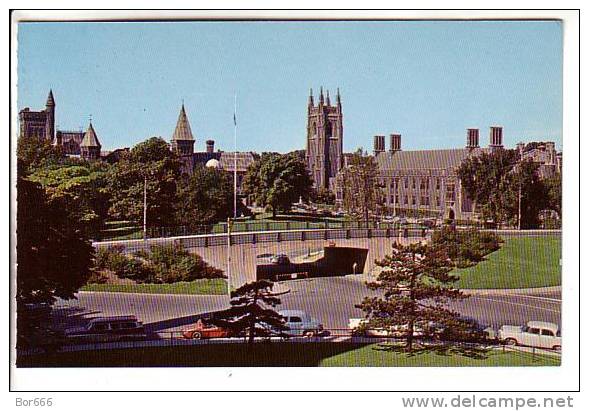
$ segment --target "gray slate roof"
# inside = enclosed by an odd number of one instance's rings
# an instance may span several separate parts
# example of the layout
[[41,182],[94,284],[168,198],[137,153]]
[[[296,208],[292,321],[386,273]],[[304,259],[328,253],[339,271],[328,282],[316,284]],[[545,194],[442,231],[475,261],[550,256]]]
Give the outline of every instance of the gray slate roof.
[[419,150],[411,151],[385,152],[377,154],[376,161],[379,169],[384,171],[391,170],[408,170],[417,169],[421,170],[432,169],[454,169],[458,167],[464,159],[470,156],[478,154],[490,150],[487,148],[476,148],[474,149],[461,148],[457,149]]
[[88,128],[81,143],[80,144],[81,147],[101,147],[101,145],[98,139],[94,129],[91,123],[90,123]]
[[191,129],[185,110],[184,105],[182,105],[181,109],[175,130],[171,140],[194,140]]

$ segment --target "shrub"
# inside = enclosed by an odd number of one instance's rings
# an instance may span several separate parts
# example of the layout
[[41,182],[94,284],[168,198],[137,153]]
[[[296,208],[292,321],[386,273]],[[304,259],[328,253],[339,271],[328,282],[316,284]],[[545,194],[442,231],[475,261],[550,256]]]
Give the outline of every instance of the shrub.
[[[113,272],[120,278],[128,278],[140,283],[172,283],[182,281],[191,281],[203,278],[224,278],[223,271],[209,265],[198,255],[189,253],[178,244],[161,246],[157,245],[152,246],[149,251],[141,250],[132,255],[125,255],[123,247],[114,247],[107,249],[102,249],[97,252],[95,263],[95,270],[109,270]],[[101,280],[97,275],[95,280]]]
[[460,268],[465,268],[483,260],[486,255],[499,249],[502,241],[499,236],[492,232],[484,232],[474,228],[470,228],[466,230],[459,230],[452,226],[443,226],[441,229],[435,230],[432,236],[432,244],[437,247],[443,247],[449,258],[453,260],[456,266]]

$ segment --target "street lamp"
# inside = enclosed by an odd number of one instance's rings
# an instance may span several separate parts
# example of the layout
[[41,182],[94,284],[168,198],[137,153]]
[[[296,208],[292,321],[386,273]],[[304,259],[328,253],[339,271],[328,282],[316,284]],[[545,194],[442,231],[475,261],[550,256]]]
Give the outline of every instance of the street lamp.
[[231,219],[227,217],[227,265],[226,269],[227,275],[227,293],[230,300],[231,298]]

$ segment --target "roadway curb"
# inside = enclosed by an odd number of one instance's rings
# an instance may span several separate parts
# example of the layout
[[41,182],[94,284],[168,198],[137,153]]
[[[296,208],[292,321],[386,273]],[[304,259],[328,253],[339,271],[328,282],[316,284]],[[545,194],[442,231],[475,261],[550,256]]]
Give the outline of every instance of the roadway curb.
[[562,292],[562,286],[552,286],[550,287],[527,288],[507,289],[460,289],[465,293],[473,295],[501,294],[503,295],[510,294],[508,295],[526,294],[530,295],[547,293],[548,292]]

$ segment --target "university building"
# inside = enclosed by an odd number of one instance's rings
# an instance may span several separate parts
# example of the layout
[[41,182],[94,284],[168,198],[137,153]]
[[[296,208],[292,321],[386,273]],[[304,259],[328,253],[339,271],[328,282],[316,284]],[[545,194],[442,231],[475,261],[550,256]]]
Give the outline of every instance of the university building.
[[337,174],[343,168],[343,117],[340,93],[338,88],[336,96],[336,104],[332,106],[328,90],[325,98],[321,87],[318,104],[314,105],[314,98],[311,89],[308,101],[307,116],[307,130],[306,163],[316,189],[328,189],[334,192]]
[[[477,219],[476,206],[466,194],[456,173],[463,160],[482,153],[503,149],[503,128],[499,126],[491,126],[489,133],[489,143],[487,147],[481,147],[479,143],[479,129],[473,128],[467,129],[465,146],[460,148],[427,150],[402,150],[402,134],[394,133],[389,135],[389,148],[385,147],[386,136],[382,135],[374,136],[373,155],[378,167],[380,184],[383,188],[383,205],[391,215],[418,215],[460,220]],[[312,89],[309,97],[307,112],[307,145],[306,158],[308,170],[314,181],[315,188],[329,189],[336,194],[336,199],[340,204],[343,200],[342,171],[352,153],[343,153],[343,114],[340,94],[338,89],[335,106],[331,105],[329,94],[325,97],[321,88],[318,105],[314,104]],[[530,159],[539,165],[539,174],[542,179],[561,172],[562,153],[557,153],[554,142],[533,142],[528,144],[520,143],[516,147],[522,159]]]
[[[101,151],[101,144],[91,121],[86,131],[75,131],[55,130],[56,103],[51,89],[46,103],[45,110],[37,111],[32,111],[27,107],[19,112],[19,125],[21,137],[50,141],[54,146],[59,146],[64,154],[71,157],[79,157],[90,160],[102,160],[111,163],[117,162],[123,153],[129,150],[128,148],[121,148],[110,151]],[[251,152],[239,152],[235,154],[231,152],[215,151],[215,140],[206,140],[206,151],[194,152],[195,140],[183,103],[170,143],[170,149],[177,153],[182,163],[182,173],[191,174],[195,167],[200,166],[214,167],[233,173],[236,164],[237,169],[238,194],[241,194],[241,184],[247,169],[257,158],[256,154]]]
[[248,167],[256,160],[257,154],[250,152],[225,152],[219,150],[215,151],[215,141],[210,139],[205,142],[206,147],[205,151],[197,152],[194,151],[195,139],[185,109],[184,104],[182,104],[176,126],[171,141],[171,149],[177,153],[182,163],[182,172],[186,174],[191,174],[195,167],[202,166],[211,167],[224,170],[233,174],[234,170],[237,169],[237,191],[238,195],[242,195],[242,183]]
[[90,160],[100,159],[111,153],[101,153],[101,145],[95,130],[91,122],[85,132],[81,131],[65,131],[59,130],[55,131],[55,111],[56,105],[52,90],[50,90],[47,100],[45,110],[37,111],[32,111],[27,107],[19,112],[20,137],[29,138],[35,138],[39,140],[46,140],[57,146],[60,146],[65,155],[75,157],[79,157]]

